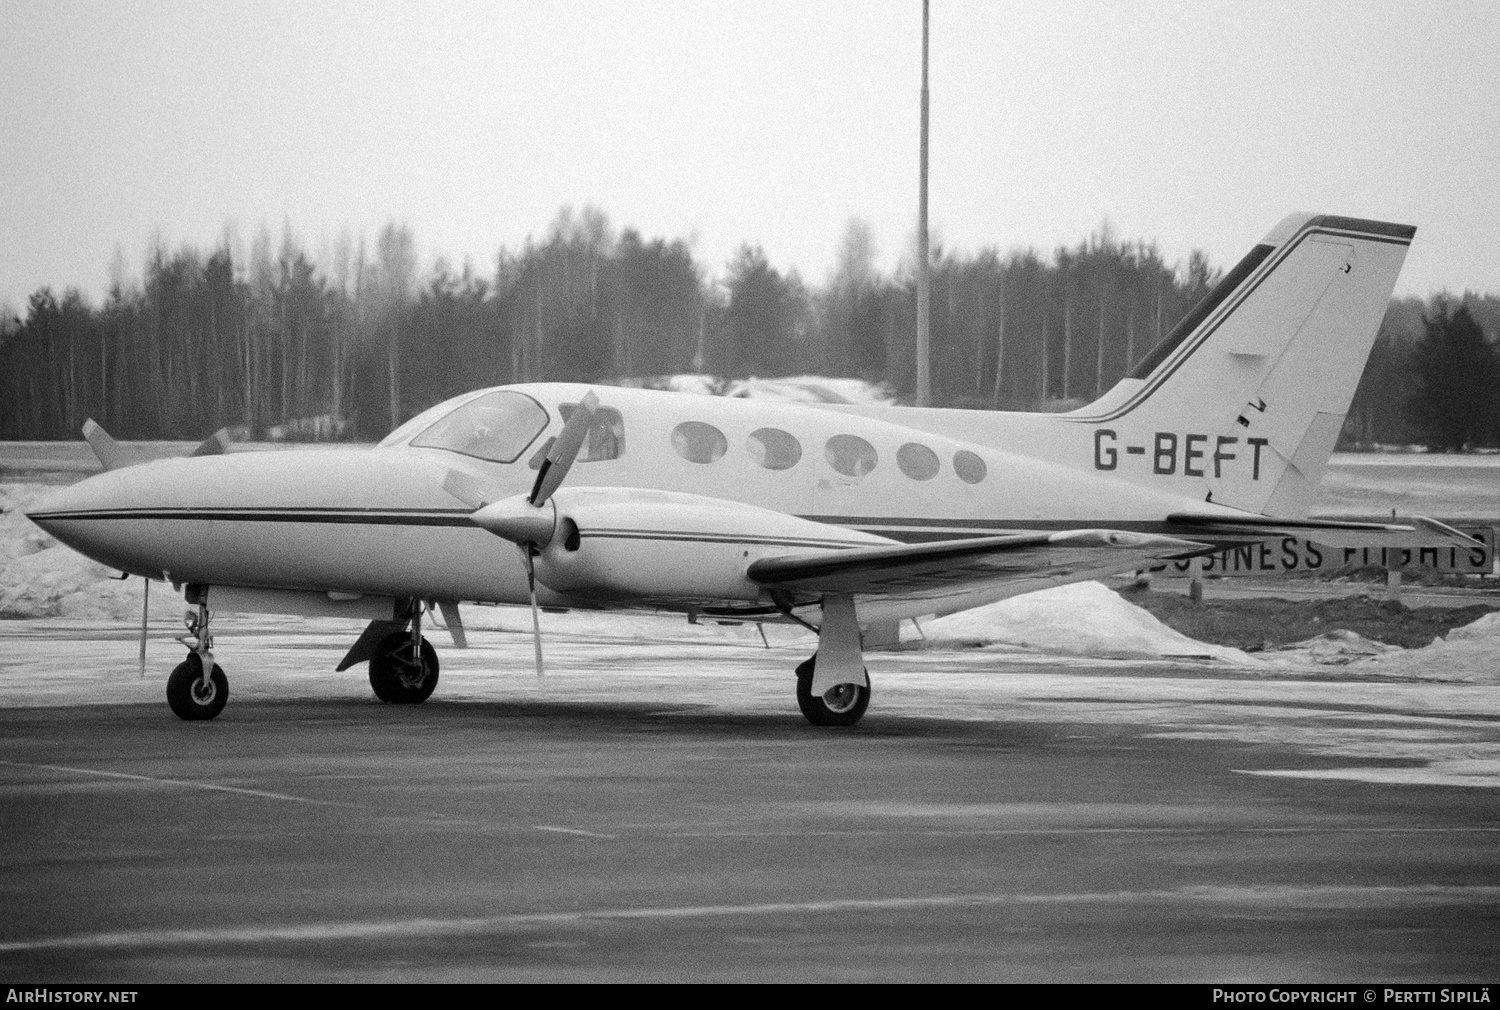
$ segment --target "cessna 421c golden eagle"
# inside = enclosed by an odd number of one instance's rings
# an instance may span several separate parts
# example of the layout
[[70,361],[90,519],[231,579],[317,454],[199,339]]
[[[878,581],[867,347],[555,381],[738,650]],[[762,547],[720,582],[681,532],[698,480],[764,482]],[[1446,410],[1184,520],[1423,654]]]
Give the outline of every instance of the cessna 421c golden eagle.
[[29,517],[59,540],[111,568],[186,587],[189,655],[168,678],[168,703],[182,719],[213,719],[225,705],[228,684],[211,651],[210,609],[352,616],[371,621],[337,669],[367,661],[374,694],[394,704],[425,701],[438,682],[438,656],[421,634],[423,610],[440,607],[461,645],[460,600],[562,608],[682,612],[730,620],[793,621],[818,632],[816,654],[797,668],[796,700],[815,725],[853,725],[871,697],[862,651],[893,640],[900,619],[962,610],[1021,593],[1290,534],[1336,546],[1474,544],[1461,533],[1422,518],[1395,525],[1306,519],[1415,228],[1375,221],[1297,214],[1279,223],[1133,371],[1094,403],[1062,415],[792,403],[550,383],[512,385],[461,395],[419,414],[369,451],[211,452],[116,469],[117,447],[92,421],[84,430],[107,470],[44,500]]

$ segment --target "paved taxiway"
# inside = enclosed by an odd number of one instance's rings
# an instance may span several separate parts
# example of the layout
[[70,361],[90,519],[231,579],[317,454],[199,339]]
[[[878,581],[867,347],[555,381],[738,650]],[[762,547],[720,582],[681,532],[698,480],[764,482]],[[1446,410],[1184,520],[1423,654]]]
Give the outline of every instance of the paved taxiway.
[[1469,684],[1368,682],[1338,674],[1223,670],[1207,664],[1045,663],[980,653],[909,653],[874,657],[875,703],[854,731],[807,727],[790,699],[790,669],[807,645],[780,631],[769,651],[670,627],[645,639],[550,636],[547,688],[534,685],[526,636],[479,631],[469,652],[443,648],[444,679],[431,703],[410,709],[372,701],[359,671],[329,672],[350,636],[346,625],[290,619],[223,620],[217,651],[231,678],[231,704],[214,724],[179,723],[160,698],[177,647],[154,642],[150,680],[137,681],[129,627],[9,621],[0,630],[0,978],[7,981],[785,979],[1494,981],[1500,944],[1500,688]]

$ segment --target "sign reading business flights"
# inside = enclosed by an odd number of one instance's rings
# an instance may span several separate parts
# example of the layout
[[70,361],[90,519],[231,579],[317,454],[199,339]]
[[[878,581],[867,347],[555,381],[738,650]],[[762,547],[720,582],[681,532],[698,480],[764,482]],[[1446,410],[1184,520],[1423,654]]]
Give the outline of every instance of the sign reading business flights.
[[[1487,574],[1493,571],[1497,527],[1456,525],[1461,531],[1482,542],[1483,546],[1466,548],[1457,546],[1412,548],[1350,547],[1332,548],[1297,537],[1288,537],[1229,549],[1203,557],[1203,573],[1221,576],[1267,575],[1279,573],[1334,572],[1399,562],[1401,568],[1424,569],[1463,574]],[[1190,561],[1174,561],[1158,571],[1161,575],[1186,575],[1190,574]]]

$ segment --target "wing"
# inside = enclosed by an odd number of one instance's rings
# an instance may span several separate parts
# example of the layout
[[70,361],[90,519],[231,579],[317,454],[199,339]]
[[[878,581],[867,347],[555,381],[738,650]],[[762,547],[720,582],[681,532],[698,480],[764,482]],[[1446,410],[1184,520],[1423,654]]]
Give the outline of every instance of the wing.
[[1129,571],[1170,559],[1205,552],[1211,545],[1179,538],[1102,529],[1082,529],[1052,533],[1042,532],[907,545],[859,547],[831,552],[780,556],[753,561],[747,572],[750,579],[768,588],[808,596],[830,594],[871,595],[934,599],[1011,583],[1043,581],[1049,585]]
[[1482,543],[1458,530],[1430,518],[1416,517],[1403,523],[1380,523],[1338,520],[1284,519],[1257,515],[1207,515],[1182,513],[1169,515],[1168,522],[1181,530],[1183,536],[1209,541],[1220,547],[1288,536],[1310,540],[1331,547],[1483,547]]

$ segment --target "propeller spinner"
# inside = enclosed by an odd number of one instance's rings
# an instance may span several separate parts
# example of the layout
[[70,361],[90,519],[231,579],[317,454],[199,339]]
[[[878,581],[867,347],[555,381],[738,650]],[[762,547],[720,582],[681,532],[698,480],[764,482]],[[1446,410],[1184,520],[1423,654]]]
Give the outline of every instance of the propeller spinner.
[[544,679],[538,606],[536,596],[535,555],[551,543],[557,527],[557,509],[552,497],[567,475],[593,423],[599,401],[591,390],[568,418],[561,433],[548,446],[530,494],[493,500],[479,480],[458,471],[450,471],[442,484],[446,491],[475,510],[470,517],[475,524],[500,537],[516,544],[521,551],[526,570],[533,624],[535,657],[538,680]]

